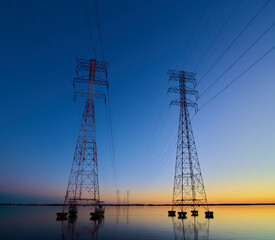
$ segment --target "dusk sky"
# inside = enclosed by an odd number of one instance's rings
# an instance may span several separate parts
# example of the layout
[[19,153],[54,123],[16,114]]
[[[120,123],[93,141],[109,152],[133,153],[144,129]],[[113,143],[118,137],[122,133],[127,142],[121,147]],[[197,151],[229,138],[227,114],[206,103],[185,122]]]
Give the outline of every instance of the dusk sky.
[[[98,0],[98,6],[105,57],[110,64],[109,72],[111,113],[117,181],[116,187],[114,176],[104,100],[96,99],[96,126],[98,153],[100,192],[102,201],[114,203],[119,188],[122,201],[129,189],[131,203],[171,203],[176,153],[176,141],[179,109],[173,106],[169,107],[169,103],[175,96],[167,95],[168,83],[167,69],[180,69],[197,73],[198,90],[201,97],[198,101],[199,111],[191,120],[207,196],[210,203],[257,202],[275,202],[275,83],[274,79],[275,47],[275,1],[253,0],[198,0],[194,1],[174,0],[129,0]],[[72,82],[75,75],[75,58],[94,58],[84,9],[83,1],[69,0],[56,1],[50,0],[0,0],[1,53],[0,124],[0,202],[63,202],[80,126],[80,113],[84,106],[80,102],[74,103]],[[97,59],[102,59],[94,5],[94,1],[87,1],[95,44]],[[209,100],[236,78],[233,84],[207,104]],[[218,78],[217,82],[206,92],[202,94]],[[192,118],[195,112],[189,111]]]

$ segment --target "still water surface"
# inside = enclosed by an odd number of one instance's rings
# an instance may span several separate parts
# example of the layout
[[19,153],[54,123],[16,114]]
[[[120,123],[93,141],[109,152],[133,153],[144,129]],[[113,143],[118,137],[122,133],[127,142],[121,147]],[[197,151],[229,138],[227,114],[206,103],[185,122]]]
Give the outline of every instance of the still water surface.
[[229,240],[244,239],[275,240],[275,206],[245,206],[211,207],[210,210],[214,211],[214,219],[205,219],[203,209],[199,209],[199,217],[192,218],[189,210],[188,217],[184,220],[168,217],[167,212],[171,207],[106,207],[105,218],[101,221],[93,221],[89,220],[89,208],[80,208],[76,222],[72,223],[68,223],[68,221],[60,222],[55,221],[56,213],[61,207],[28,207],[0,206],[0,239],[6,240],[45,239],[100,239],[104,240],[113,239],[126,240],[148,239],[152,240],[173,239],[196,240]]

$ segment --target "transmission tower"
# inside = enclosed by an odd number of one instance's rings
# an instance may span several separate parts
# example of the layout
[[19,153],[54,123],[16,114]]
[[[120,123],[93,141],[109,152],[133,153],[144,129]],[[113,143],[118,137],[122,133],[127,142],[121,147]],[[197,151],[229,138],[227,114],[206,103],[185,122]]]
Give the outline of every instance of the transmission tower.
[[179,208],[179,218],[186,218],[186,214],[185,209],[190,206],[194,209],[191,212],[193,216],[198,216],[197,206],[202,206],[206,209],[205,216],[209,218],[213,217],[213,212],[209,211],[207,199],[204,186],[199,162],[189,114],[188,107],[194,107],[197,112],[197,104],[188,98],[192,96],[198,99],[198,93],[195,89],[195,74],[189,72],[173,70],[169,70],[168,73],[170,76],[169,81],[174,81],[178,83],[178,85],[168,89],[168,92],[179,94],[179,99],[173,100],[171,101],[170,105],[176,105],[180,107],[179,121],[177,145],[176,159],[174,181],[172,204],[172,211],[168,211],[168,216],[175,216],[175,209]]
[[[95,98],[105,98],[104,93],[98,90],[97,86],[108,86],[107,73],[108,63],[104,61],[98,61],[94,59],[76,59],[77,66],[76,67],[77,77],[75,77],[73,83],[75,90],[74,100],[76,100],[77,96],[85,97],[85,105],[81,125],[81,127],[77,142],[70,175],[64,202],[64,206],[62,212],[57,213],[57,220],[66,220],[68,213],[70,218],[77,216],[78,206],[88,206],[92,208],[91,217],[96,218],[103,215],[104,211],[103,207],[100,203],[98,172],[97,147],[96,142],[95,113]],[[84,73],[80,77],[79,73]]]
[[117,195],[117,202],[116,206],[119,207],[121,203],[120,202],[119,190],[116,191]]
[[129,206],[129,199],[130,191],[128,189],[126,193],[127,193],[127,200],[126,205]]

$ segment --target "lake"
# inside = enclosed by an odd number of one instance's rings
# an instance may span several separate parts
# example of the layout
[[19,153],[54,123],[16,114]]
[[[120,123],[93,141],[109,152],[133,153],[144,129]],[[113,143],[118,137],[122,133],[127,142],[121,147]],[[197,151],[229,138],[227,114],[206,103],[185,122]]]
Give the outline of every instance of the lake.
[[210,207],[210,210],[214,211],[214,219],[204,219],[204,208],[199,208],[199,217],[192,217],[189,208],[187,219],[181,220],[176,217],[172,218],[168,216],[167,212],[172,207],[138,207],[134,206],[126,207],[106,207],[105,218],[99,221],[93,221],[89,219],[89,214],[90,210],[86,207],[80,207],[76,222],[70,223],[67,221],[60,222],[55,220],[57,211],[60,211],[61,207],[41,207],[9,206],[0,206],[0,239],[7,240],[11,240],[18,239],[22,240],[29,239],[92,239],[120,239],[134,240],[147,239],[154,240],[171,239],[200,240],[204,239],[221,240],[251,239],[268,240],[275,240],[275,206],[220,206]]

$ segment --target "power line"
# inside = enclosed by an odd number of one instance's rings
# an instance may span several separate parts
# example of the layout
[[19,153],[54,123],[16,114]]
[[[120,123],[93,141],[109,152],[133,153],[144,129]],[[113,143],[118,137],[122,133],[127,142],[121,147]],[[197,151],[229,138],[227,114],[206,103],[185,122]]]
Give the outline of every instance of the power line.
[[[163,126],[165,122],[167,116],[167,112],[164,116],[164,118],[163,120],[162,117],[163,115],[164,105],[166,101],[167,95],[166,90],[165,93],[162,99],[162,101],[160,105],[154,122],[152,134],[150,138],[149,143],[147,147],[145,152],[143,161],[141,164],[143,167],[141,171],[143,172],[146,169],[144,169],[149,158],[152,154],[152,150],[156,144],[158,137],[156,137],[157,130],[159,126]],[[161,128],[158,132],[158,136],[159,136],[161,132]],[[161,123],[160,121],[162,118],[162,121]],[[167,87],[164,88],[167,89]],[[139,176],[141,176],[140,173]],[[168,83],[167,84],[168,86]],[[167,110],[168,112],[168,109]]]
[[[154,169],[154,170],[151,175],[150,177],[149,175],[148,182],[151,182],[152,182],[167,160],[170,155],[172,151],[175,147],[175,141],[177,137],[177,134],[176,134],[173,139],[167,150],[161,159],[158,163],[158,164]],[[191,121],[193,120],[196,114],[196,112],[195,112],[191,119]],[[150,186],[147,183],[147,181],[146,184],[146,186]],[[170,135],[168,139],[170,139],[171,135]],[[160,151],[159,157],[160,157],[161,153]],[[174,145],[174,148],[170,148],[173,147]],[[172,130],[171,134],[173,132]],[[145,181],[147,180],[143,181],[145,182]]]
[[108,108],[109,116],[110,132],[111,146],[112,156],[113,164],[113,168],[115,184],[116,186],[118,185],[117,182],[117,176],[116,165],[114,153],[114,146],[113,135],[112,124],[111,113],[110,102],[109,87],[107,89],[107,94]]
[[228,84],[215,95],[209,100],[204,104],[203,104],[201,108],[198,109],[200,110],[206,106],[222,93],[224,91],[234,83],[246,73],[252,68],[265,57],[269,54],[275,49],[275,45],[266,52],[259,58],[254,62],[239,75]]
[[114,166],[114,150],[112,144],[112,140],[110,130],[109,120],[108,109],[107,105],[105,103],[105,111],[107,124],[107,128],[109,143],[110,147],[111,159],[111,164],[113,173],[114,183],[115,188],[117,188],[118,187],[116,181],[116,170]]
[[[45,54],[42,49],[38,44],[37,42],[23,21],[14,8],[9,1],[10,0],[6,0],[7,3],[16,18],[21,25],[22,27],[37,49],[39,53],[48,65],[49,66],[51,70],[57,78],[57,79],[64,88],[69,96],[72,98],[72,94],[68,88],[66,84],[62,79],[56,70],[51,62]],[[81,110],[75,105],[76,106],[78,115],[81,120]]]
[[[152,172],[149,177],[150,178],[145,179],[144,183],[145,183],[147,187],[149,186],[148,182],[152,182],[152,181],[155,177],[159,171],[162,167],[163,165],[170,155],[172,151],[175,147],[175,141],[177,139],[177,135],[175,135],[171,143],[167,149],[167,150],[161,159],[158,163],[158,165],[156,167],[152,168],[153,172],[151,171]],[[160,152],[159,157],[161,153],[162,152]],[[171,147],[173,147],[174,145],[174,148]]]
[[[37,20],[37,19],[34,15],[28,3],[27,4],[27,0],[24,0],[23,2],[26,8],[32,19],[35,23],[37,26],[43,38],[46,42],[49,48],[52,52],[57,62],[60,66],[63,71],[67,77],[68,78],[70,78],[70,76],[68,72],[65,68],[60,59],[56,53],[56,52],[53,48],[52,44],[51,43],[47,38],[45,33],[42,27]],[[78,104],[74,105],[76,106],[79,117],[81,120],[81,110]]]
[[102,37],[101,27],[100,20],[98,11],[98,7],[97,0],[94,0],[95,9],[97,22],[97,26],[98,32],[100,43],[102,58],[104,60],[105,60],[104,53],[104,51]]
[[183,65],[184,66],[188,61],[190,57],[192,52],[193,52],[199,41],[202,35],[206,28],[206,27],[214,15],[215,11],[216,11],[218,6],[220,2],[220,0],[219,0],[215,6],[207,20],[202,29],[200,32],[200,33],[194,45],[193,46],[193,47],[189,53]]
[[91,44],[95,58],[96,58],[96,52],[94,40],[93,41],[92,27],[91,27],[89,15],[87,7],[86,0],[83,0],[83,2],[85,13],[87,23],[88,27],[89,34],[90,38]]
[[[159,153],[155,159],[154,157],[154,162],[149,171],[147,175],[144,180],[144,184],[147,180],[149,180],[152,175],[155,171],[156,169],[157,164],[158,166],[158,160],[161,159],[161,156],[164,156],[167,154],[168,150],[167,150],[165,154],[163,155],[162,154],[165,149],[166,144],[169,142],[174,132],[177,127],[177,125],[174,125],[174,126],[168,137],[166,142],[163,145],[160,152]],[[172,144],[167,148],[170,149],[172,145]],[[174,141],[174,140],[175,139],[171,140]]]
[[235,65],[249,50],[259,41],[274,27],[275,23],[274,21],[257,39],[238,57],[222,74],[203,92],[200,96],[200,98],[208,92],[213,86],[214,85]]
[[65,74],[66,74],[69,79],[70,77],[67,71],[60,60],[55,51],[53,48],[53,47],[49,40],[48,40],[46,35],[42,27],[37,20],[32,11],[27,2],[27,0],[23,0],[23,2],[25,6],[33,21],[34,21],[38,28],[40,32],[40,33],[47,44],[49,48],[52,52],[56,60]]
[[[191,41],[192,40],[194,35],[202,21],[202,18],[203,20],[205,14],[210,2],[210,0],[208,0],[208,1],[205,8],[204,9],[204,10],[201,15],[199,20],[190,37],[187,44],[185,45],[187,46],[186,49],[190,49],[189,48]],[[179,65],[181,61],[184,56],[184,53],[179,60],[175,68],[177,68]]]
[[70,59],[70,57],[68,52],[60,35],[57,27],[47,7],[44,1],[45,0],[41,0],[42,4],[43,7],[45,11],[47,16],[49,19],[53,29],[54,29],[56,35],[65,53],[67,58]]
[[271,0],[267,0],[264,4],[258,11],[254,16],[246,25],[239,33],[236,37],[223,52],[214,63],[207,71],[198,82],[198,85],[206,76],[215,66],[224,55],[234,44],[246,30],[253,22],[263,10],[267,5],[270,1]]
[[196,72],[198,67],[201,63],[209,51],[212,47],[227,24],[228,23],[235,12],[240,4],[242,0],[239,0],[239,1],[236,6],[235,6],[226,20],[223,25],[218,32],[215,37],[210,44],[199,61],[195,67],[193,71],[194,72]]
[[51,62],[44,53],[31,33],[22,20],[14,8],[9,1],[10,0],[6,0],[7,3],[10,8],[20,24],[27,34],[32,41],[35,46],[40,54],[44,59],[49,66],[53,73],[54,73],[61,84],[70,96],[70,97],[72,96],[71,93],[67,87],[65,82],[61,79],[59,75],[54,68]]

